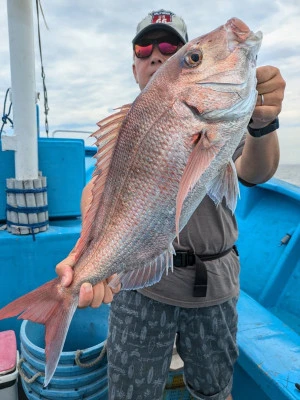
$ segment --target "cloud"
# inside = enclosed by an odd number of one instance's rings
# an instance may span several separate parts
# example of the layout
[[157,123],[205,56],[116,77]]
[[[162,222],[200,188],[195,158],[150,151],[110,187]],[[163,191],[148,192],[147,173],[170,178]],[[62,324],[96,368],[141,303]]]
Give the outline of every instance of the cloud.
[[[116,0],[109,2],[102,0],[79,0],[75,2],[71,0],[43,0],[42,4],[49,30],[47,30],[41,17],[41,32],[43,56],[50,111],[49,116],[50,130],[67,129],[95,130],[97,121],[107,115],[114,108],[132,101],[138,95],[138,88],[132,76],[132,50],[131,41],[135,33],[137,23],[150,11],[162,8],[161,1],[153,0],[150,7],[137,0],[126,3],[122,0]],[[184,18],[189,29],[190,38],[201,35],[217,27],[233,16],[243,19],[254,31],[262,30],[264,35],[263,43],[259,56],[259,64],[268,64],[278,66],[287,83],[284,105],[280,118],[281,126],[279,135],[282,151],[282,163],[290,162],[293,148],[293,161],[298,160],[300,131],[299,122],[300,97],[299,80],[300,60],[299,56],[300,40],[298,36],[300,13],[300,4],[298,0],[232,0],[204,0],[198,5],[192,0],[164,0],[163,7],[172,10]],[[0,16],[0,32],[2,45],[0,49],[0,106],[6,90],[10,85],[9,57],[6,8]],[[41,95],[40,108],[41,130],[44,131],[43,98],[43,90],[38,49],[36,16],[34,10],[36,66],[36,86]]]

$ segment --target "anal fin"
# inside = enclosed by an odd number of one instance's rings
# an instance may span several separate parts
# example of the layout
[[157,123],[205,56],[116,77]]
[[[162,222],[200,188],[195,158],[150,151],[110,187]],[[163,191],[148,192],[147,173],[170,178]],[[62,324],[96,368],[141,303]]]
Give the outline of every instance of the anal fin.
[[141,268],[136,268],[128,271],[124,271],[118,274],[109,284],[112,288],[116,288],[121,283],[121,290],[129,290],[140,289],[144,287],[151,286],[161,280],[163,273],[169,269],[173,270],[173,258],[174,250],[172,244],[170,249],[166,250],[149,265]]

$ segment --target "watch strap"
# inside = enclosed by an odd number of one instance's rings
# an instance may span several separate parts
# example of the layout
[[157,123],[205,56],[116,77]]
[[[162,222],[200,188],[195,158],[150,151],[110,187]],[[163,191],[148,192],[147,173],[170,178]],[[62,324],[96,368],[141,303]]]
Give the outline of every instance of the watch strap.
[[248,124],[248,126],[247,128],[250,135],[257,138],[261,137],[270,133],[274,131],[279,128],[279,121],[278,117],[277,117],[268,125],[262,128],[256,129],[251,128]]

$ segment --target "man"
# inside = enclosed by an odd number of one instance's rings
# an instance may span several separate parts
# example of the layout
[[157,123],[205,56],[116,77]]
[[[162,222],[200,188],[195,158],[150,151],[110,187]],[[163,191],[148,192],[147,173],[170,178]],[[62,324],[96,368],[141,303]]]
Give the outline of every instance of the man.
[[[180,234],[180,244],[174,243],[177,254],[174,260],[174,272],[164,276],[157,284],[138,291],[122,291],[116,295],[111,306],[108,346],[109,399],[155,400],[161,399],[169,369],[175,335],[177,335],[177,349],[184,362],[184,375],[187,388],[196,399],[231,399],[233,367],[238,355],[236,340],[237,323],[236,304],[239,291],[239,261],[234,245],[237,238],[236,220],[224,202],[217,207],[207,195]],[[279,150],[276,130],[284,92],[285,84],[278,69],[269,66],[257,68],[257,88],[259,95],[248,131],[233,156],[239,178],[244,184],[251,185],[264,182],[273,176],[279,161]],[[133,40],[134,51],[133,74],[142,91],[158,68],[188,40],[186,25],[182,19],[170,11],[160,10],[151,13],[138,25],[136,35]],[[89,306],[98,307],[102,302],[107,303],[111,302],[115,293],[108,285],[109,279],[93,287],[87,283],[82,285],[79,303],[81,307]],[[73,253],[57,266],[57,272],[68,286],[72,280]],[[82,200],[82,210],[83,218],[89,205],[92,181],[84,189]]]

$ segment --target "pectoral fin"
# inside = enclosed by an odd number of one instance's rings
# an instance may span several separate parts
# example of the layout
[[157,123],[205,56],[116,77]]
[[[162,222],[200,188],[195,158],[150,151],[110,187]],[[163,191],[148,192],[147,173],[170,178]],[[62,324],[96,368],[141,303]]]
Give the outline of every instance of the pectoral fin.
[[179,189],[176,202],[176,234],[178,239],[179,233],[179,221],[183,203],[189,192],[195,185],[216,156],[222,146],[221,140],[218,140],[217,131],[212,129],[209,131],[201,132],[197,138],[194,134],[191,140],[196,144],[189,158],[187,163],[179,185]]

